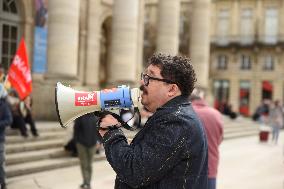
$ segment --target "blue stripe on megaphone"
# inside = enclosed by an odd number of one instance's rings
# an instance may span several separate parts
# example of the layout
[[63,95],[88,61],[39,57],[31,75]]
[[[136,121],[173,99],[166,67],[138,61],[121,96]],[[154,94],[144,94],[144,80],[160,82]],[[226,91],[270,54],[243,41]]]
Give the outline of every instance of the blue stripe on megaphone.
[[102,109],[106,109],[121,108],[131,108],[132,104],[129,87],[125,86],[120,86],[117,88],[107,89],[100,91],[100,95],[101,107]]

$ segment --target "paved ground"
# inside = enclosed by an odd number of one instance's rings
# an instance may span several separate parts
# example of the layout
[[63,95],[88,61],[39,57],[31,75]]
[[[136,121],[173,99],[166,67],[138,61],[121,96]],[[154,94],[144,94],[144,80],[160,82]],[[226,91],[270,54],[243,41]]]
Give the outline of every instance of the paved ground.
[[275,145],[270,143],[259,143],[259,142],[257,137],[253,137],[231,140],[225,141],[221,146],[221,154],[220,167],[218,179],[218,189],[284,189],[284,132],[282,132],[280,136],[279,144]]
[[[284,189],[284,132],[281,132],[279,145],[274,145],[270,143],[259,143],[257,137],[249,137],[224,141],[224,142],[221,146],[221,156],[218,183],[218,189]],[[8,179],[8,189],[77,189],[81,181],[80,171],[78,166],[61,169],[20,177]],[[100,161],[93,164],[94,173],[92,185],[94,189],[113,189],[115,174],[106,161]]]

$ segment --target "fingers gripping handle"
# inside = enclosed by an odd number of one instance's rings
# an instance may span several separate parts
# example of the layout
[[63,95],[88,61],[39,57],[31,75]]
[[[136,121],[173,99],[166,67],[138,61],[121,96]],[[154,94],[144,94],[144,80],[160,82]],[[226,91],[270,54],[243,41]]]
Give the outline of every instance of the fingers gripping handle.
[[119,120],[118,121],[121,125],[123,127],[128,130],[132,130],[133,132],[134,128],[130,127],[127,123],[123,121],[121,117],[117,114],[109,111],[96,111],[94,112],[95,116],[99,117],[98,123],[97,124],[97,128],[100,130],[111,130],[119,128],[121,126],[115,125],[109,126],[108,128],[104,128],[100,127],[101,120],[107,115],[112,115],[115,119]]

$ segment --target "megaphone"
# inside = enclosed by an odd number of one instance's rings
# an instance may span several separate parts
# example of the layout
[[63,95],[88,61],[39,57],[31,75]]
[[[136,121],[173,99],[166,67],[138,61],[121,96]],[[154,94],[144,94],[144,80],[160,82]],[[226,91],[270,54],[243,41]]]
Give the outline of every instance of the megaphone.
[[109,89],[105,89],[100,91],[94,91],[90,92],[80,91],[75,90],[70,87],[67,87],[58,82],[55,89],[55,98],[56,110],[59,120],[61,126],[66,127],[69,123],[73,121],[77,118],[85,114],[98,111],[108,111],[115,112],[118,110],[123,109],[138,108],[140,101],[140,90],[137,88],[130,89],[128,86],[123,85],[116,88]]

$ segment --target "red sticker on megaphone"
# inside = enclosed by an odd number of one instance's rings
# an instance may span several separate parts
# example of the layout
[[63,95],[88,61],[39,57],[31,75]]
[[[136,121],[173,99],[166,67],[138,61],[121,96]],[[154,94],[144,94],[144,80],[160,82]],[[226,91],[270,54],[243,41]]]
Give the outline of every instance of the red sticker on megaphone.
[[86,106],[97,105],[97,93],[95,92],[78,92],[76,93],[75,94],[75,106]]

